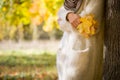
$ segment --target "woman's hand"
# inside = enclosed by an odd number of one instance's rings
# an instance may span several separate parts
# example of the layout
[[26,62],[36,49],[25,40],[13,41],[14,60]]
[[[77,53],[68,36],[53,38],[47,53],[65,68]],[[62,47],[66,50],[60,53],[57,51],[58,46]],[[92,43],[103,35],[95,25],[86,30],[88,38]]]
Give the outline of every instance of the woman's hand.
[[68,12],[67,18],[68,20],[75,29],[81,22],[80,21],[80,16],[77,14],[70,12],[69,14]]

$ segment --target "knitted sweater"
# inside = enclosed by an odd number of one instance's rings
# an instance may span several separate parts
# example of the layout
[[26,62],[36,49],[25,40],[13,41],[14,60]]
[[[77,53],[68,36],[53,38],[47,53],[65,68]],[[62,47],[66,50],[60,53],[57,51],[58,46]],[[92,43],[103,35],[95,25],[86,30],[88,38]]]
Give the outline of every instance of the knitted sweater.
[[97,33],[89,38],[82,37],[71,25],[66,19],[66,15],[71,11],[66,10],[63,6],[59,11],[58,16],[61,20],[58,22],[60,26],[60,29],[64,32],[60,44],[57,55],[57,65],[59,80],[102,80],[102,70],[103,64],[102,66],[103,60],[103,20],[104,0],[85,0],[85,1],[82,5],[78,13],[82,17],[88,14],[93,14],[98,22],[99,25],[98,26],[99,28]]

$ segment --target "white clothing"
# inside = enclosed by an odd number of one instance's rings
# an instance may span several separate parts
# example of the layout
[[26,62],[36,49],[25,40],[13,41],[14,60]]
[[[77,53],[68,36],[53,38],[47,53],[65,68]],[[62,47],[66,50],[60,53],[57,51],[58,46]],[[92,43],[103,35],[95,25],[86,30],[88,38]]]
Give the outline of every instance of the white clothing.
[[95,35],[90,37],[91,38],[86,38],[80,35],[71,25],[67,20],[66,22],[66,15],[72,11],[67,11],[63,6],[59,11],[58,16],[63,20],[59,21],[60,28],[64,33],[61,41],[60,44],[57,56],[57,66],[59,78],[59,80],[102,80],[102,74],[103,50],[103,12],[104,0],[86,0],[86,2],[82,10],[79,15],[82,17],[88,14],[93,14],[98,22],[99,23],[99,27],[98,31]]

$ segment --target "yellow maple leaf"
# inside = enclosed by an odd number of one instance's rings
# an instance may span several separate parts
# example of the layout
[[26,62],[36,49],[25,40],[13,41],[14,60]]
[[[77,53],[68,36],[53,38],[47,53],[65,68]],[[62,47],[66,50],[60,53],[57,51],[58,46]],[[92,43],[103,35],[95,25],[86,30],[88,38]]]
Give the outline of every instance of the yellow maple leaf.
[[96,33],[97,26],[97,22],[94,18],[94,16],[90,14],[91,15],[87,15],[84,17],[80,18],[81,23],[77,26],[77,28],[78,32],[84,36],[84,37],[88,38]]

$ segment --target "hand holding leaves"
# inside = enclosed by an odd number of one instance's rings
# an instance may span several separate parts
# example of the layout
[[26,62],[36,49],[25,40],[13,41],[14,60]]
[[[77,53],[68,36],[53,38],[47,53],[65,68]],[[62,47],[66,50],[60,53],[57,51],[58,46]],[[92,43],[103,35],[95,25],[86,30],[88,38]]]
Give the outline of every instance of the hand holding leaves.
[[75,29],[81,22],[80,21],[80,16],[79,15],[72,12],[71,12],[67,14],[67,19],[71,24]]

